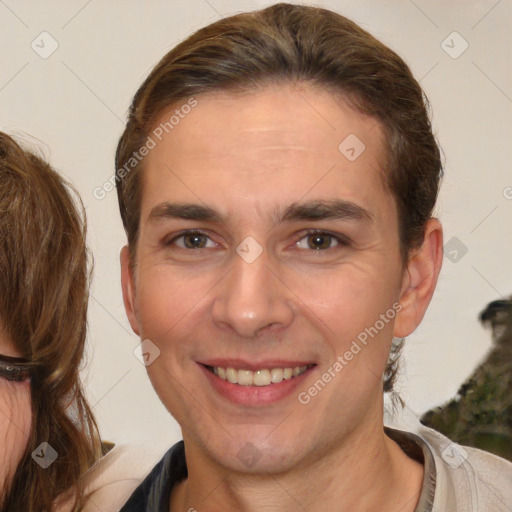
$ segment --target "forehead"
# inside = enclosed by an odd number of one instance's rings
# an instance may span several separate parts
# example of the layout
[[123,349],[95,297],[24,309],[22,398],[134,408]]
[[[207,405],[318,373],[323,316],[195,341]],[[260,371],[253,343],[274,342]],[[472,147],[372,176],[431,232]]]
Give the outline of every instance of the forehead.
[[[386,200],[387,194],[383,179],[384,139],[380,124],[374,119],[355,110],[339,96],[317,87],[287,84],[271,86],[244,93],[220,92],[196,96],[197,106],[193,109],[183,109],[177,123],[180,105],[175,105],[159,117],[152,134],[161,132],[155,147],[145,159],[143,176],[142,221],[152,206],[159,201],[179,199],[207,203],[218,201],[217,206],[229,215],[232,208],[247,206],[249,200],[257,208],[274,210],[284,201],[297,200],[308,195],[308,199],[336,199],[340,197],[375,203],[376,199]],[[174,114],[173,125],[168,121]]]

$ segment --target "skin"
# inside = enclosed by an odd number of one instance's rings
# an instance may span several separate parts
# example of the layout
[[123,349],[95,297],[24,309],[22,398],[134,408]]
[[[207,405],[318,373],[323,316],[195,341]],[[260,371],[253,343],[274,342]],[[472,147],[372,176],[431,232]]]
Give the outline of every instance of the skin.
[[[2,442],[2,448],[0,452],[0,503],[3,498],[2,490],[8,486],[26,448],[30,432],[31,422],[30,385],[29,381],[17,382],[12,382],[0,377],[0,438]],[[14,357],[22,357],[22,353],[16,348],[10,339],[5,333],[0,324],[0,354]]]
[[[123,294],[128,317],[134,332],[158,346],[161,355],[148,366],[148,374],[159,397],[181,426],[185,442],[189,477],[172,491],[170,511],[190,510],[294,511],[303,507],[310,512],[369,510],[413,512],[420,494],[423,466],[409,458],[383,431],[382,376],[393,336],[405,337],[419,325],[433,293],[442,260],[442,229],[437,219],[428,221],[423,247],[412,252],[405,268],[400,258],[396,204],[383,185],[381,171],[383,136],[379,124],[326,91],[303,86],[279,85],[241,94],[216,93],[197,97],[198,105],[145,158],[140,229],[134,273],[130,271],[126,246],[121,253]],[[299,388],[275,403],[257,405],[234,403],[214,390],[199,362],[215,358],[235,358],[255,362],[272,359],[313,361],[315,366],[302,377]],[[399,301],[403,309],[305,406],[298,401],[297,394],[310,388],[362,332]],[[368,212],[368,218],[275,220],[293,203],[341,200],[357,205]],[[184,219],[154,214],[162,204],[176,202],[192,203],[213,208],[224,218],[219,221]],[[367,148],[353,163],[338,151],[338,146],[349,134],[356,134]],[[262,253],[250,264],[238,255],[235,248],[249,235],[262,247]],[[198,229],[206,234],[197,250],[186,247],[195,237],[177,238],[184,229]],[[260,459],[249,467],[236,455],[248,442]],[[346,243],[323,237],[320,250],[307,229],[325,230]]]

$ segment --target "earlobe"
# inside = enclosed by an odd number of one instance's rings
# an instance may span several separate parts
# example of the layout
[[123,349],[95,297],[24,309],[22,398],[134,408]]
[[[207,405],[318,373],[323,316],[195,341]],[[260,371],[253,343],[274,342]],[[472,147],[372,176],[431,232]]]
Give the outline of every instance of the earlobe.
[[412,333],[422,321],[435,289],[442,264],[443,254],[443,239],[442,226],[437,219],[432,218],[426,224],[423,245],[411,255],[404,273],[400,298],[401,310],[396,319],[394,327],[394,336],[402,338]]
[[136,311],[135,290],[132,273],[130,269],[129,260],[129,250],[128,246],[124,246],[121,250],[120,256],[121,272],[121,279],[123,299],[125,309],[128,319],[133,331],[138,335],[140,335]]

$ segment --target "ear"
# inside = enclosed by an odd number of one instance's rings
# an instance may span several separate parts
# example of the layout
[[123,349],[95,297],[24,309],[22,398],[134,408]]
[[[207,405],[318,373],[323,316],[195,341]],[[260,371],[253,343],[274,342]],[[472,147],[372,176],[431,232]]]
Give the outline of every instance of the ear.
[[125,309],[128,319],[133,331],[138,335],[140,334],[138,323],[135,296],[135,287],[132,274],[129,263],[129,250],[128,246],[124,246],[121,250],[120,256],[121,270],[121,279],[123,299]]
[[404,272],[399,302],[403,306],[396,318],[393,336],[401,338],[406,337],[414,331],[422,320],[432,297],[436,286],[443,259],[443,235],[441,223],[437,219],[431,218],[426,225],[424,239],[422,246],[411,254]]

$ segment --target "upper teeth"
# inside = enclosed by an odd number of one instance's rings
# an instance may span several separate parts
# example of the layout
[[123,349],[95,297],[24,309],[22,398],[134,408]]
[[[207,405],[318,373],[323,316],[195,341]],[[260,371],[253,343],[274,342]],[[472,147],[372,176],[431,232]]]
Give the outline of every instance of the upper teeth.
[[300,375],[304,373],[308,367],[306,366],[301,367],[285,368],[261,369],[256,371],[240,369],[218,367],[214,367],[213,371],[218,377],[231,383],[247,386],[266,386],[272,384],[276,384]]

